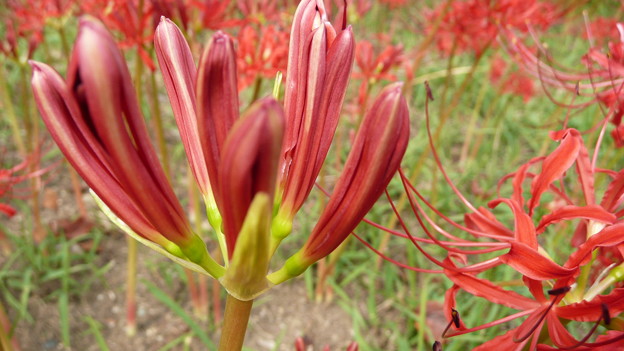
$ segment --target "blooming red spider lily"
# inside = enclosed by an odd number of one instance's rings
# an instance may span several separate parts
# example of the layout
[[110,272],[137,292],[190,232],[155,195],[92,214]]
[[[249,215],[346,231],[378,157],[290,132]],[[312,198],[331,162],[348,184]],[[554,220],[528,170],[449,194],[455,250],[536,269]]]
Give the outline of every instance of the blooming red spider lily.
[[258,27],[259,29],[251,25],[246,25],[239,31],[237,39],[238,43],[237,60],[239,75],[239,90],[243,90],[252,84],[255,80],[263,78],[273,79],[277,72],[286,70],[288,54],[288,33],[280,29],[280,27],[271,25]]
[[16,61],[21,59],[21,55],[19,41],[24,40],[27,44],[27,57],[30,58],[44,38],[44,32],[46,21],[52,18],[57,18],[66,15],[71,9],[73,2],[67,1],[31,0],[23,1],[12,0],[5,3],[5,8],[0,11],[6,11],[2,17],[3,24],[6,31],[0,43],[0,50],[5,56],[10,57]]
[[370,86],[382,80],[396,81],[396,77],[390,70],[402,64],[405,60],[403,53],[403,49],[401,45],[389,45],[375,57],[373,46],[369,41],[362,41],[357,44],[355,59],[356,64],[359,69],[353,73],[353,78],[361,80],[358,96],[357,106],[366,106],[370,90]]
[[237,300],[250,301],[270,287],[298,275],[313,263],[329,254],[350,234],[379,197],[398,167],[409,137],[408,112],[400,83],[388,86],[377,97],[365,117],[355,139],[344,169],[317,224],[303,248],[289,259],[285,266],[267,276],[269,261],[283,238],[290,233],[294,217],[311,190],[327,153],[337,124],[354,55],[354,42],[351,27],[334,27],[328,20],[321,0],[301,1],[293,23],[284,109],[273,97],[261,98],[239,116],[236,57],[232,39],[222,32],[213,34],[196,67],[188,44],[178,27],[169,20],[162,18],[154,36],[157,57],[189,164],[206,202],[209,221],[215,231],[226,262],[224,267],[212,259],[198,233],[194,233],[156,157],[134,94],[128,70],[111,35],[99,21],[89,17],[82,18],[66,81],[46,64],[34,62],[32,84],[39,109],[52,136],[68,159],[99,198],[117,218],[113,217],[128,233],[190,268],[214,276]]
[[15,185],[29,179],[41,176],[50,169],[49,167],[44,169],[24,174],[24,170],[36,160],[37,154],[34,153],[18,164],[10,168],[0,169],[0,201],[0,212],[9,217],[13,216],[17,213],[16,209],[10,206],[7,202]]
[[[501,180],[501,185],[510,180],[512,191],[509,197],[501,197],[488,204],[493,208],[503,204],[510,208],[514,221],[511,227],[498,220],[494,212],[474,206],[454,185],[444,168],[429,135],[434,158],[449,186],[467,208],[464,224],[457,223],[433,206],[401,172],[403,183],[415,216],[427,236],[423,238],[415,237],[397,211],[404,233],[392,232],[408,239],[433,262],[442,268],[444,273],[454,284],[444,297],[450,332],[446,335],[460,335],[502,324],[523,317],[527,317],[519,326],[480,346],[477,350],[488,350],[494,347],[520,350],[529,345],[530,350],[551,347],[563,349],[582,349],[615,345],[622,342],[624,335],[620,333],[608,333],[602,325],[609,327],[612,317],[624,311],[623,271],[624,225],[624,182],[622,170],[608,171],[596,167],[600,142],[596,146],[595,153],[590,157],[580,132],[573,128],[551,133],[551,138],[559,144],[549,155],[532,159]],[[476,326],[465,326],[454,311],[460,309],[456,302],[456,294],[461,291],[516,310],[514,314]],[[503,264],[513,269],[515,276],[521,278],[526,295],[502,287],[502,282],[485,280],[477,275]],[[567,234],[567,239],[556,241],[559,245],[573,243],[568,255],[563,257],[561,247],[548,247],[546,236]],[[565,327],[570,321],[581,322],[592,325],[585,336],[574,335]],[[606,172],[610,180],[603,193],[595,190],[595,175]],[[429,253],[424,246],[433,244],[444,248],[448,253],[447,259],[440,259]],[[468,238],[452,234],[444,229],[445,224],[470,234]],[[439,222],[427,214],[429,210],[441,218]],[[546,194],[555,200],[548,202],[544,201]],[[420,268],[407,267],[414,270],[427,271]],[[561,204],[553,208],[552,203]]]
[[200,12],[200,22],[203,28],[215,30],[223,29],[239,25],[245,23],[245,21],[231,18],[232,14],[230,10],[231,8],[231,0],[190,0],[190,6]]

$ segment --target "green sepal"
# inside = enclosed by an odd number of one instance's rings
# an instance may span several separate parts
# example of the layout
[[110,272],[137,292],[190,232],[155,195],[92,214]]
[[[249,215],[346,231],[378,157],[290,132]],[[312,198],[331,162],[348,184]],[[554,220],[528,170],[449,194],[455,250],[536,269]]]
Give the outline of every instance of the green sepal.
[[205,202],[208,221],[215,231],[221,232],[222,221],[222,217],[220,213],[213,194],[212,195],[212,191],[204,196],[204,202]]
[[224,268],[216,263],[209,255],[202,257],[202,255],[196,256],[200,259],[197,263],[190,261],[181,248],[177,245],[169,241],[165,242],[160,245],[153,242],[141,236],[133,231],[129,226],[116,216],[100,198],[90,189],[91,194],[98,206],[107,217],[125,233],[142,244],[156,251],[184,267],[201,274],[208,275],[218,278],[224,275]]
[[286,260],[283,267],[276,271],[270,274],[267,278],[273,285],[277,285],[282,283],[290,279],[300,275],[307,270],[310,265],[314,263],[304,259],[303,249],[296,253]]
[[257,193],[254,198],[249,208],[237,239],[234,251],[224,275],[219,280],[230,295],[242,301],[252,300],[270,288],[272,284],[266,279],[270,258],[270,234],[272,203],[270,197],[265,193]]
[[228,255],[227,246],[224,235],[222,231],[222,217],[220,213],[213,194],[214,193],[210,192],[204,196],[204,202],[206,206],[206,210],[208,221],[215,232],[223,260],[227,268],[228,262]]
[[289,235],[292,231],[293,223],[293,219],[288,216],[283,215],[280,211],[274,218],[271,225],[271,234],[278,243]]
[[180,248],[189,261],[195,263],[205,269],[208,274],[216,278],[223,276],[224,272],[224,268],[217,263],[209,254],[205,243],[198,235],[194,234],[192,236],[191,243]]

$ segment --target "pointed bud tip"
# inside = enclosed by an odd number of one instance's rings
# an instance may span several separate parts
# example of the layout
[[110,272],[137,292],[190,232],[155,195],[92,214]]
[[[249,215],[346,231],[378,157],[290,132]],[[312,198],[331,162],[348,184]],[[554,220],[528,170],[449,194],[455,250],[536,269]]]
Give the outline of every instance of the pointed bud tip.
[[101,24],[100,20],[96,17],[88,14],[80,17],[79,22],[79,26],[80,28],[85,27],[89,27],[93,25],[100,26]]
[[28,60],[27,62],[31,67],[33,71],[33,74],[36,71],[40,71],[41,69],[41,63],[37,61],[33,60]]

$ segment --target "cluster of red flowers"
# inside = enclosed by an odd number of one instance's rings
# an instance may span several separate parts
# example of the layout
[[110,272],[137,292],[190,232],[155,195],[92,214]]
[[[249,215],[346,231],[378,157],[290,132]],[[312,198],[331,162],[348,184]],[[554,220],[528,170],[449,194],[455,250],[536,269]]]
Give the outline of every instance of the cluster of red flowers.
[[16,0],[9,0],[6,4],[6,8],[0,11],[5,11],[11,15],[2,16],[6,32],[4,39],[0,43],[0,52],[6,56],[16,59],[20,56],[18,49],[19,41],[24,39],[27,43],[27,54],[29,58],[44,39],[44,29],[48,20],[52,18],[58,18],[64,15],[70,11],[72,5],[72,1],[36,0],[28,0],[24,1]]
[[272,25],[267,26],[263,26],[258,29],[252,25],[246,25],[239,31],[238,38],[237,63],[240,74],[239,79],[239,90],[242,90],[252,84],[257,77],[273,79],[278,71],[285,72],[288,59],[288,47],[284,44],[288,42],[288,33],[280,27]]
[[535,0],[506,0],[500,1],[478,0],[443,2],[427,15],[429,25],[426,29],[428,33],[435,32],[435,38],[438,49],[445,54],[471,52],[480,55],[493,44],[501,28],[513,28],[526,32],[527,24],[545,30],[561,17],[562,13],[554,4]]
[[[4,40],[0,41],[0,53],[16,59],[24,55],[18,52],[19,41],[24,40],[28,43],[28,57],[30,58],[43,40],[44,30],[51,18],[66,17],[71,14],[87,14],[97,17],[109,28],[118,35],[120,48],[136,49],[140,58],[149,69],[155,71],[156,65],[151,50],[154,31],[162,16],[173,19],[190,35],[199,29],[204,28],[214,30],[240,26],[238,34],[238,60],[240,76],[239,85],[241,89],[250,85],[256,77],[273,78],[277,71],[286,71],[288,34],[282,13],[299,2],[292,0],[267,0],[259,1],[239,0],[235,1],[227,0],[147,0],[143,1],[99,0],[74,1],[32,0],[23,1],[12,0],[7,4],[12,16],[4,16],[6,35]],[[269,26],[259,26],[268,20],[277,24]]]
[[381,52],[377,53],[372,43],[363,39],[356,44],[355,61],[358,69],[352,74],[352,78],[360,80],[357,100],[355,104],[359,110],[356,114],[361,114],[366,106],[370,92],[370,87],[383,80],[392,81],[397,81],[397,76],[391,71],[405,62],[406,58],[402,45],[396,45],[388,44]]

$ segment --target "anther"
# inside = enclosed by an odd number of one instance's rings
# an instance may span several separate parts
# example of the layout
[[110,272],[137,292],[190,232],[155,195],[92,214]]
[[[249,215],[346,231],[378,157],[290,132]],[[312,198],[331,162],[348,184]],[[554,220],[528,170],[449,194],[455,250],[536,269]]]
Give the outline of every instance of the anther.
[[552,289],[547,291],[548,295],[552,296],[556,296],[564,294],[570,291],[572,287],[568,286],[564,286],[566,287],[556,288],[558,289]]
[[433,344],[432,346],[432,350],[435,351],[442,351],[442,349],[441,342],[436,340]]
[[446,333],[450,328],[453,324],[456,328],[460,328],[461,322],[460,324],[460,319],[459,312],[456,310],[452,308],[451,316],[451,320],[446,327],[442,334],[442,337],[445,337]]
[[603,303],[601,304],[602,314],[602,319],[606,325],[609,325],[611,321],[611,319],[608,307],[605,303]]

